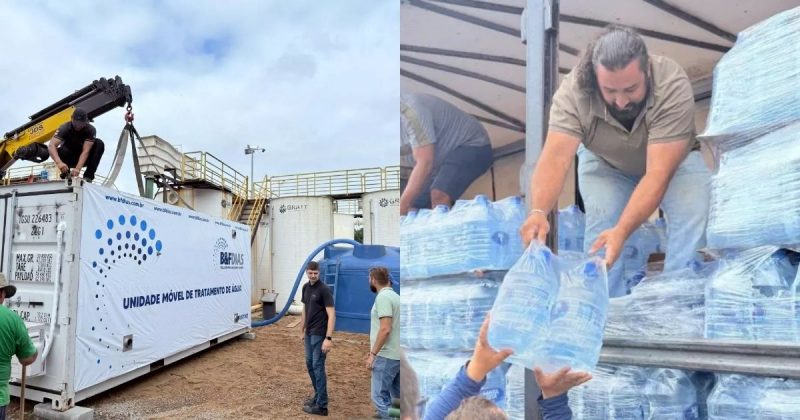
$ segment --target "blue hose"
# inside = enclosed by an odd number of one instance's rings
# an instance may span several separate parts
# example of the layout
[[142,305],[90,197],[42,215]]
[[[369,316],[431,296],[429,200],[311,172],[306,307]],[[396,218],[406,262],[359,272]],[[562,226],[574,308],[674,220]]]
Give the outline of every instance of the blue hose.
[[[340,244],[361,245],[360,243],[350,239],[335,239],[324,243],[311,252],[300,268],[293,287],[290,293],[290,297],[294,296],[298,288],[306,269],[307,264],[320,252],[330,245]],[[288,299],[284,308],[274,317],[267,320],[255,321],[251,323],[251,327],[254,328],[266,326],[274,323],[281,319],[288,311],[292,303],[292,299]]]

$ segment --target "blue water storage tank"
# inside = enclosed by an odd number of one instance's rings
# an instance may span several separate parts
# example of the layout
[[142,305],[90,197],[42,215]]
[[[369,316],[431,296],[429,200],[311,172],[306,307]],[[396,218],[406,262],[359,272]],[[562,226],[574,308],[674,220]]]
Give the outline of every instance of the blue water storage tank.
[[353,247],[332,245],[326,248],[323,253],[323,259],[320,263],[321,279],[332,288],[336,312],[336,330],[341,331],[361,333],[369,333],[370,327],[370,313],[376,295],[370,290],[368,277],[370,268],[377,266],[383,266],[389,269],[393,289],[399,294],[400,264],[400,248],[380,245],[361,245]]

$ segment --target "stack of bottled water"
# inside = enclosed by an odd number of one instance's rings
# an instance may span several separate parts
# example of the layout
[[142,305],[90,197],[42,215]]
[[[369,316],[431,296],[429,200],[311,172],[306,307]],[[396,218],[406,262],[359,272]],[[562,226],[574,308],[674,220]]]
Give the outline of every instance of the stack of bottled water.
[[596,365],[599,356],[608,303],[607,276],[604,264],[596,257],[585,259],[580,253],[567,253],[557,258],[548,248],[533,242],[504,278],[494,305],[488,335],[489,343],[496,349],[511,348],[514,352],[507,361],[527,367],[537,365],[548,371],[567,366],[588,371]]
[[797,270],[792,253],[775,247],[761,247],[745,251],[728,253],[720,262],[720,267],[712,277],[706,288],[706,310],[705,333],[707,338],[721,339],[796,342],[800,337],[798,330],[798,302],[796,290],[798,285]]
[[572,205],[558,211],[558,251],[569,251],[584,252],[585,217],[584,214],[577,205]]
[[605,333],[614,336],[647,337],[704,338],[705,314],[705,286],[714,271],[715,264],[711,263],[706,264],[696,263],[690,267],[680,270],[661,273],[644,279],[629,295],[610,299],[609,312]]
[[758,136],[800,119],[800,92],[786,87],[800,85],[800,68],[797,64],[800,53],[797,48],[800,43],[800,8],[794,8],[771,17],[739,33],[735,44],[715,66],[712,105],[703,137],[727,150],[758,140]]
[[788,246],[800,244],[800,133],[800,91],[786,87],[800,84],[800,50],[796,47],[800,41],[800,7],[776,15],[740,33],[733,48],[725,54],[715,68],[712,104],[705,133],[701,136],[716,157],[716,171],[711,180],[711,197],[707,233],[708,246],[713,249],[747,249],[765,245]]
[[404,218],[401,227],[401,247],[403,251],[402,279],[423,278],[465,272],[478,269],[485,270],[507,270],[519,257],[523,250],[519,230],[524,220],[524,206],[520,197],[512,197],[492,203],[484,195],[478,195],[474,200],[458,200],[451,210],[444,206],[438,206],[432,210],[425,209],[415,213],[411,212]]
[[[477,340],[480,328],[494,302],[507,268],[514,264],[524,250],[519,231],[525,216],[522,200],[518,197],[511,197],[491,203],[485,196],[478,196],[473,200],[458,200],[451,210],[445,206],[409,212],[401,221],[401,276],[404,286],[400,320],[401,344],[409,354],[409,360],[420,378],[421,394],[431,400],[450,381],[469,358]],[[505,401],[506,365],[489,374],[486,385],[481,390],[482,394],[502,407]]]
[[[459,371],[471,357],[471,352],[439,352],[419,351],[415,350],[407,353],[408,360],[416,375],[421,396],[425,397],[429,402],[439,395],[445,386],[455,378]],[[486,382],[480,391],[480,395],[495,403],[500,408],[506,408],[506,373],[510,365],[504,363],[493,370],[486,376]]]
[[708,418],[712,420],[745,419],[793,419],[800,418],[800,381],[776,378],[747,376],[736,374],[723,374],[717,376],[717,383],[708,398]]
[[691,378],[692,373],[673,369],[599,365],[592,373],[594,379],[569,391],[569,403],[574,419],[611,420],[627,419],[632,420],[658,419],[693,420],[699,419],[698,392]]
[[479,277],[473,274],[446,276],[432,280],[413,280],[404,284],[403,299],[401,299],[401,345],[407,348],[421,349],[466,350],[472,349],[477,341],[479,329],[495,300],[504,272],[486,272]]

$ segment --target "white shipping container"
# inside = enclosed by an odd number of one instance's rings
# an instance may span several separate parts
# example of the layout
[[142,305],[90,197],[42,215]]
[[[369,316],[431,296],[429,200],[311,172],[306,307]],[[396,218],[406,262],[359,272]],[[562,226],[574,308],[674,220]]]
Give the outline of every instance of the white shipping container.
[[[60,182],[0,186],[0,211],[3,215],[0,268],[19,292],[4,303],[24,319],[40,350],[38,363],[27,370],[26,398],[38,401],[51,401],[53,409],[66,410],[80,401],[219,343],[249,331],[251,282],[250,233],[247,226],[90,184],[72,187]],[[14,358],[10,394],[19,396],[19,366]]]

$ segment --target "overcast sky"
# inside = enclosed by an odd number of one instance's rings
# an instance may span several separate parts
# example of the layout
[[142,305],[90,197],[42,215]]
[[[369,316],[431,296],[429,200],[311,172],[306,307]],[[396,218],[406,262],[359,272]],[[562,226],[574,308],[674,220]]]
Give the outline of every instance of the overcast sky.
[[[157,134],[185,152],[199,150],[211,153],[248,176],[251,162],[243,150],[248,143],[266,148],[266,152],[256,155],[255,179],[270,175],[397,165],[399,74],[399,1],[391,0],[113,1],[5,1],[0,2],[0,39],[4,40],[0,67],[0,129],[2,134],[28,121],[29,116],[100,77],[119,76],[132,87],[137,128],[141,135]],[[124,109],[118,108],[96,119],[97,135],[108,144],[98,175],[107,174],[123,121]],[[117,183],[118,188],[135,193],[135,181],[129,153]]]

